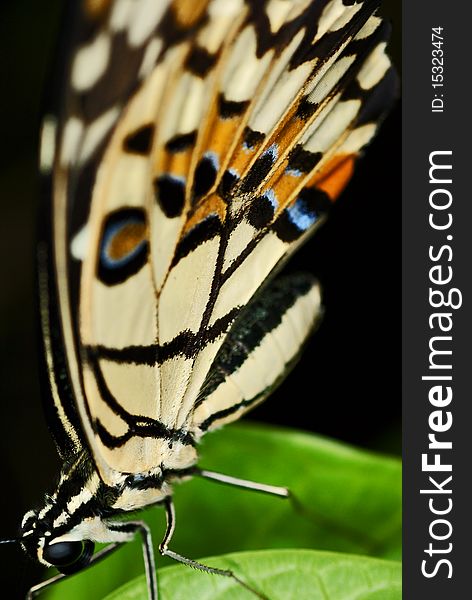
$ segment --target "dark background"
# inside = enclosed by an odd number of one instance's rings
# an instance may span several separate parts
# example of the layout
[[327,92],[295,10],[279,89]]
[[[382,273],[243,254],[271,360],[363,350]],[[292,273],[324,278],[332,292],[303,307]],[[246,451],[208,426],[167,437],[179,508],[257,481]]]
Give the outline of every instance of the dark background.
[[[320,279],[324,292],[325,318],[317,333],[310,342],[298,366],[269,400],[251,414],[251,418],[311,431],[366,448],[399,454],[401,446],[400,305],[401,244],[400,107],[398,102],[357,169],[352,182],[337,203],[328,222],[292,260],[290,270],[310,270]],[[38,200],[37,157],[41,106],[59,27],[61,2],[50,0],[46,3],[32,0],[17,0],[2,4],[0,11],[0,183],[2,215],[0,219],[0,386],[0,414],[1,506],[0,537],[15,536],[23,513],[42,501],[44,493],[52,490],[60,465],[42,414],[39,392],[34,277],[35,228]],[[13,546],[1,546],[1,582],[14,581],[15,587],[35,578],[35,567]],[[390,51],[396,65],[400,65],[401,29],[401,0],[385,0],[382,13],[393,21],[394,30]]]

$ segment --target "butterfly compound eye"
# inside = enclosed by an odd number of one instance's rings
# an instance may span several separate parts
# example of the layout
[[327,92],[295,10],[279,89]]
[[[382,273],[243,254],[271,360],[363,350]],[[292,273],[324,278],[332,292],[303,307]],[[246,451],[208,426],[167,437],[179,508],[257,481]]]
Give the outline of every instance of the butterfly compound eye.
[[82,541],[72,541],[52,543],[44,548],[43,553],[43,558],[48,562],[56,567],[62,574],[72,574],[88,565],[93,554],[94,548],[94,543],[88,540]]

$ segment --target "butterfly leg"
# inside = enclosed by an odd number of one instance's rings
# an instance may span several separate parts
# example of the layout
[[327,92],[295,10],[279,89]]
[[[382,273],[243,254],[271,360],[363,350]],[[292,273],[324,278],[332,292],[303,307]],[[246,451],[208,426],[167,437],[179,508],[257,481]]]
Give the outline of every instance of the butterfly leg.
[[303,504],[288,488],[284,487],[269,485],[230,476],[216,472],[196,468],[194,474],[206,479],[212,480],[222,484],[258,492],[286,499],[290,501],[295,511],[307,518],[311,519],[312,517]]
[[158,589],[153,546],[152,541],[151,531],[148,525],[142,521],[127,521],[110,525],[110,529],[124,533],[137,534],[141,535],[146,577],[148,589],[148,600],[158,600]]
[[164,502],[166,513],[167,525],[164,537],[159,547],[160,553],[186,565],[202,571],[208,573],[220,575],[231,578],[259,598],[263,600],[267,600],[266,597],[239,578],[230,570],[220,569],[208,566],[189,558],[183,556],[169,549],[168,546],[173,536],[175,529],[175,509],[171,498],[167,497]]
[[[42,592],[56,583],[63,580],[64,578],[68,578],[72,575],[68,575],[60,573],[30,588],[26,595],[26,600],[31,600]],[[110,544],[93,555],[89,563],[82,569],[78,572],[82,572],[87,569],[96,564],[111,554],[121,546],[122,546],[123,542],[116,542]]]
[[313,521],[313,516],[300,499],[292,492],[288,488],[264,484],[252,481],[237,478],[220,473],[196,468],[194,474],[206,479],[212,480],[222,484],[267,494],[289,500],[294,510],[303,517]]
[[284,487],[269,485],[247,480],[241,479],[216,472],[198,469],[195,473],[204,478],[235,487],[238,487],[284,498],[291,498],[292,496],[290,490]]

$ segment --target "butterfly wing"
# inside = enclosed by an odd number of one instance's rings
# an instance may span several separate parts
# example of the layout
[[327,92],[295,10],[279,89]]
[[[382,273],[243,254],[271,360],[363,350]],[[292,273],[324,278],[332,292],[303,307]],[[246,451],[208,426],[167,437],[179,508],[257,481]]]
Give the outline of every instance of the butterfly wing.
[[[223,159],[212,149],[212,160],[223,164],[205,198],[197,202],[192,221],[180,242],[186,253],[189,246],[202,252],[201,239],[217,240],[218,252],[205,311],[207,327],[201,327],[197,335],[203,337],[208,330],[235,318],[233,330],[239,330],[238,314],[292,252],[311,235],[349,179],[356,159],[375,131],[377,123],[393,93],[395,79],[384,51],[388,28],[376,17],[370,16],[371,6],[361,4],[346,7],[340,3],[315,3],[298,5],[300,21],[288,12],[285,21],[272,20],[262,34],[260,15],[247,27],[255,32],[256,55],[266,56],[257,45],[257,40],[293,40],[291,45],[278,48],[259,87],[253,88],[255,77],[251,77],[242,128],[230,158]],[[248,360],[235,372],[227,372],[226,385],[211,393],[206,400],[201,399],[208,391],[205,378],[221,365],[218,355],[229,341],[224,330],[221,336],[195,353],[177,416],[176,425],[186,424],[199,435],[209,427],[237,418],[268,394],[267,373],[259,362]],[[290,313],[291,317],[277,332],[267,333],[247,359],[256,359],[256,350],[272,364],[271,374],[275,379],[286,371],[294,355],[289,352],[298,324],[301,334],[297,342],[299,348],[313,327],[319,307],[313,288],[311,296],[311,318],[307,319],[302,304]],[[288,356],[278,361],[273,358],[277,347],[287,349]],[[195,246],[189,242],[193,231],[200,229]],[[230,394],[229,387],[234,391],[236,374],[239,378],[236,393]],[[307,30],[314,21],[318,26],[307,35]],[[201,230],[206,226],[211,233],[202,237]],[[175,259],[191,262],[185,257],[180,259],[178,245]],[[283,302],[280,298],[278,311],[283,312]],[[266,43],[265,52],[270,54],[270,44]],[[291,89],[292,77],[298,82]],[[217,222],[215,206],[220,210]],[[226,118],[219,112],[220,122]]]
[[59,131],[54,173],[54,251],[62,326],[75,402],[85,435],[103,479],[111,483],[123,473],[140,473],[163,461],[172,462],[171,445],[197,439],[207,429],[235,418],[265,396],[292,364],[319,314],[319,289],[307,278],[268,282],[290,254],[311,235],[349,179],[354,162],[370,139],[393,94],[394,78],[384,50],[388,30],[374,12],[377,3],[368,1],[344,4],[341,0],[269,0],[265,2],[230,0],[161,3],[117,0],[99,14],[93,32],[72,55],[66,117]]
[[[84,399],[83,350],[79,320],[83,259],[93,243],[89,221],[92,195],[107,145],[129,100],[152,68],[200,23],[206,3],[178,3],[178,11],[169,7],[169,2],[130,1],[102,2],[87,2],[73,3],[66,20],[68,25],[67,36],[62,45],[62,63],[57,70],[61,93],[52,94],[52,105],[43,125],[41,149],[41,168],[46,184],[44,229],[40,246],[40,287],[42,328],[51,392],[46,408],[48,417],[60,454],[65,458],[74,455],[88,445],[103,474],[111,472],[91,443],[89,424],[92,418]],[[130,181],[138,179],[131,166]]]

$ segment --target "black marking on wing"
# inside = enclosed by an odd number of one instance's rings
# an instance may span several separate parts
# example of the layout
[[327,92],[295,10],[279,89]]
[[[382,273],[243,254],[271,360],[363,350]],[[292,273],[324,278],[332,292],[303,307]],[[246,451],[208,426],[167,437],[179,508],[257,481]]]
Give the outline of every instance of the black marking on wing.
[[183,134],[178,134],[173,137],[165,143],[165,148],[168,152],[175,153],[181,152],[186,150],[194,146],[196,140],[197,132],[193,131]]
[[[277,52],[286,47],[291,40],[298,32],[303,27],[306,31],[301,46],[305,49],[316,33],[320,14],[329,0],[319,0],[311,4],[296,18],[283,24],[276,33],[272,32],[270,22],[266,12],[265,3],[261,2],[251,2],[249,19],[254,22],[256,31],[257,47],[256,54],[258,58],[262,57],[266,52],[273,48]],[[290,68],[295,68],[304,61],[302,56],[299,63],[291,64]]]
[[[304,188],[300,193],[301,201],[295,210],[299,210],[309,219],[317,220],[327,214],[332,204],[325,192],[314,188]],[[293,221],[294,211],[291,207],[287,207],[292,210],[285,209],[278,217],[274,223],[270,226],[282,241],[292,242],[299,238],[306,230],[298,226]],[[267,232],[267,228],[262,228],[232,262],[220,276],[220,286],[226,282],[249,256]]]
[[[362,69],[369,54],[381,41],[385,40],[386,30],[383,26],[379,26],[369,37],[357,40],[352,39],[342,51],[336,60],[348,57],[355,57],[354,61],[330,92],[324,102],[340,91],[342,94],[342,100],[346,100],[351,98],[362,99],[370,92],[363,91],[359,86],[355,76]],[[334,52],[339,50],[340,43],[344,38],[340,37],[340,32],[338,30],[325,35],[320,42],[329,54],[324,55],[320,55],[320,59],[325,59]],[[307,120],[311,118],[319,107],[318,103],[310,101],[308,96],[304,96],[301,100],[296,111],[296,116],[303,120]],[[354,22],[350,22],[345,26],[346,30],[345,35],[354,35],[360,27],[355,18]],[[388,103],[387,101],[382,112],[384,112]]]
[[350,42],[343,51],[342,55],[356,55],[363,66],[365,60],[371,49],[381,42],[387,41],[390,36],[391,30],[390,24],[386,21],[381,21],[378,26],[367,38],[353,39]]
[[240,253],[231,263],[221,275],[220,286],[224,284],[242,264],[252,252],[266,233],[268,231],[265,229],[260,230]]
[[145,475],[141,474],[137,475],[130,475],[126,478],[125,483],[126,488],[131,489],[143,490],[152,489],[160,489],[164,482],[169,482],[193,475],[199,471],[196,467],[186,467],[188,468],[176,469],[163,469],[161,473],[150,475]]
[[246,127],[243,133],[243,143],[249,148],[255,148],[259,144],[263,142],[265,138],[264,134],[248,127]]
[[89,355],[97,359],[104,359],[119,363],[124,363],[150,365],[160,364],[176,356],[183,356],[187,358],[194,358],[201,349],[218,338],[221,334],[227,331],[240,312],[240,307],[235,307],[224,316],[216,320],[214,324],[208,327],[202,332],[195,333],[188,330],[181,332],[172,340],[162,345],[154,344],[146,346],[130,346],[120,349],[101,346],[90,346],[86,348]]
[[140,128],[126,136],[123,142],[123,148],[125,152],[138,154],[146,156],[151,151],[154,134],[154,124],[147,124],[140,127]]
[[261,229],[267,226],[273,219],[275,211],[274,201],[267,195],[262,195],[252,200],[248,211],[247,212],[247,220],[251,225],[257,229]]
[[[319,60],[317,67],[318,68],[337,52],[349,36],[354,36],[362,27],[379,6],[381,0],[364,0],[360,9],[342,28],[327,32],[318,40],[314,42],[312,41],[315,37],[318,29],[319,18],[327,3],[326,0],[312,3],[306,11],[308,14],[299,16],[295,21],[299,21],[298,28],[305,27],[304,38],[290,60],[290,68],[295,68],[308,61],[318,58]],[[352,5],[358,2],[343,2],[344,5]]]
[[363,103],[357,119],[357,125],[360,126],[364,124],[381,120],[384,115],[393,101],[398,95],[398,86],[399,84],[397,74],[391,67],[382,79],[373,89],[369,90],[367,97]]
[[234,187],[240,178],[233,172],[227,169],[224,173],[219,184],[218,188],[218,192],[222,199],[229,203],[231,199],[230,195]]
[[[69,377],[68,358],[65,353],[60,320],[60,312],[58,303],[56,281],[57,276],[52,253],[43,240],[51,238],[51,219],[41,219],[40,240],[38,247],[38,290],[40,296],[41,312],[41,323],[44,347],[48,337],[51,354],[52,372],[49,372],[48,358],[45,351],[40,353],[41,360],[40,379],[44,412],[60,456],[64,460],[70,459],[71,452],[78,450],[72,446],[71,432],[67,428],[72,427],[73,431],[82,447],[86,446],[79,415],[77,410],[74,392]],[[62,410],[68,423],[64,421],[54,402],[48,375],[54,380],[60,400]],[[43,202],[50,202],[52,197],[50,182],[44,182],[45,192]]]
[[[108,62],[106,71],[91,89],[78,94],[81,117],[90,123],[99,117],[113,106],[120,106],[137,88],[140,82],[136,76],[142,62],[145,48],[144,44],[134,48],[128,44],[127,32],[117,32],[112,37],[112,46],[110,54],[114,59]],[[126,64],[126,69],[122,66]]]
[[161,439],[169,441],[178,441],[186,445],[196,445],[190,434],[182,430],[170,430],[157,420],[148,419],[131,423],[128,431],[124,434],[117,436],[112,435],[104,426],[97,417],[92,423],[95,432],[106,447],[110,449],[115,449],[121,447],[134,437]]
[[218,162],[216,156],[203,156],[200,160],[195,170],[192,193],[192,202],[194,203],[211,189],[215,183],[218,171]]
[[166,174],[158,177],[153,181],[156,199],[160,206],[166,217],[170,218],[174,218],[181,215],[185,202],[185,181],[177,178],[171,175]]
[[[291,20],[284,23],[276,32],[272,31],[264,2],[250,2],[248,20],[254,24],[256,31],[257,48],[255,53],[259,59],[272,48],[277,54],[288,45],[297,33],[303,31],[303,38],[290,59],[289,70],[295,69],[301,65],[316,58],[323,63],[339,48],[349,35],[354,35],[362,26],[379,5],[379,0],[365,0],[359,11],[340,29],[326,32],[315,42],[321,15],[330,0],[319,0],[311,3],[297,16]],[[347,6],[356,3],[350,0],[346,0],[343,5]],[[321,66],[319,61],[317,67]]]
[[176,248],[172,264],[173,267],[183,258],[203,243],[217,236],[221,231],[221,222],[219,218],[216,214],[211,214],[201,221],[180,240]]
[[93,371],[96,383],[101,397],[113,413],[120,417],[128,425],[128,430],[125,434],[118,436],[111,435],[98,418],[94,419],[92,423],[95,431],[104,445],[111,449],[120,447],[133,437],[151,437],[157,439],[164,439],[168,441],[178,441],[186,445],[196,445],[192,435],[183,429],[175,429],[169,428],[159,421],[151,418],[139,415],[132,415],[121,406],[109,389],[99,365],[96,353],[89,351],[87,357],[89,363]]
[[203,432],[207,431],[215,422],[219,420],[229,416],[235,413],[242,408],[249,407],[256,404],[267,396],[273,388],[269,386],[267,389],[250,399],[242,401],[234,405],[220,411],[214,413],[199,425],[199,429]]
[[[195,404],[195,408],[204,402],[207,397],[222,383],[243,364],[250,354],[270,332],[280,325],[284,315],[295,303],[299,297],[306,294],[313,285],[314,279],[311,275],[301,273],[274,280],[253,298],[234,325],[214,361]],[[241,409],[246,409],[257,404],[266,398],[285,378],[298,361],[304,344],[303,343],[295,356],[286,364],[284,369],[273,383],[251,398],[243,400],[225,409],[213,413],[199,425],[199,429],[203,432],[207,431],[214,423],[236,413]]]
[[262,153],[262,154],[255,162],[247,174],[242,180],[238,190],[241,194],[245,194],[253,192],[259,187],[271,170],[278,157],[278,151],[276,145],[273,145]]
[[236,320],[216,356],[201,389],[199,396],[195,404],[195,408],[199,405],[224,382],[226,378],[239,369],[246,360],[252,351],[256,349],[267,335],[281,324],[284,315],[296,302],[300,297],[307,294],[314,284],[314,277],[308,274],[300,273],[276,279],[270,283],[249,302]]
[[233,101],[227,100],[221,92],[218,97],[218,111],[221,118],[226,119],[230,119],[241,116],[247,109],[249,105],[249,101]]
[[178,16],[173,2],[169,7],[161,20],[157,29],[159,36],[163,38],[164,42],[163,52],[168,48],[190,38],[203,24],[208,18],[206,11],[203,11],[199,16],[190,26],[181,24],[178,17]]
[[197,45],[192,48],[185,61],[185,67],[192,73],[202,78],[204,78],[215,65],[219,56],[218,54],[212,54],[202,47]]
[[302,120],[306,121],[310,119],[318,107],[317,103],[310,102],[306,96],[301,99],[299,104],[296,110],[296,116]]
[[[340,57],[355,56],[355,61],[337,85],[336,89],[341,91],[341,101],[358,100],[362,103],[356,119],[356,127],[367,123],[380,122],[398,95],[398,77],[392,65],[376,85],[368,89],[363,89],[360,85],[357,76],[360,70],[364,67],[369,56],[380,44],[388,40],[391,28],[388,22],[382,21],[372,34],[365,38],[351,40],[342,52]],[[309,103],[307,99],[303,100],[298,110],[302,110],[304,105],[308,111],[317,107]]]
[[304,149],[301,145],[297,145],[290,153],[287,168],[288,169],[300,171],[303,173],[308,173],[314,169],[314,168],[322,158],[322,153],[320,152],[315,153]]

